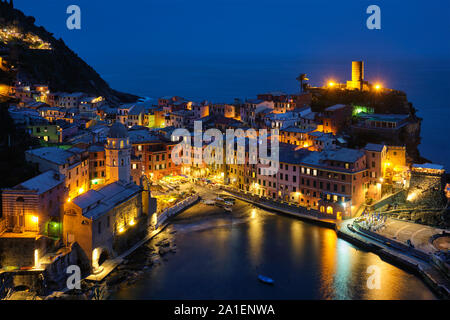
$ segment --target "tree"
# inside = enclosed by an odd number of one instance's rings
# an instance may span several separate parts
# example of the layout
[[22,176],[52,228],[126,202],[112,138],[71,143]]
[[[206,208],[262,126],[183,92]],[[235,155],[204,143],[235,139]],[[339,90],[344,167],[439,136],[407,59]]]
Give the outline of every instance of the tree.
[[[307,74],[301,74],[295,79],[300,82],[300,92],[304,93],[304,88],[305,88],[303,83],[304,81],[308,81],[309,79],[307,78]],[[306,83],[305,84],[306,86]]]

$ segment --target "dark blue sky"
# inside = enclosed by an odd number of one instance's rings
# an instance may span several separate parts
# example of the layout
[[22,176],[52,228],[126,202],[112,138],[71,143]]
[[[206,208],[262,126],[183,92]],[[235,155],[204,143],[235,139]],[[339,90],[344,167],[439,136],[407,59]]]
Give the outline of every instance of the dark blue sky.
[[[349,59],[356,57],[386,59],[409,58],[442,58],[450,56],[450,1],[446,0],[389,0],[383,1],[349,0],[343,1],[307,0],[137,0],[116,1],[97,0],[15,0],[15,6],[27,14],[35,16],[38,24],[44,26],[58,37],[62,37],[70,47],[93,65],[105,55],[119,57],[125,54],[138,55],[147,54],[173,54],[179,56],[205,54],[253,54],[262,55],[328,58],[333,57]],[[66,7],[71,4],[78,4],[82,11],[82,31],[69,31],[66,27]],[[367,30],[365,9],[372,4],[380,5],[382,17],[382,30]]]

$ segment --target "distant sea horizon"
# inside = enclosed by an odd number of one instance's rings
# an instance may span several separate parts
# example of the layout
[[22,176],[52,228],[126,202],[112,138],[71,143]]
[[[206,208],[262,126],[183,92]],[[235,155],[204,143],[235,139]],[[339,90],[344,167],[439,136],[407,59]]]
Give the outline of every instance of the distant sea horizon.
[[[351,60],[365,60],[360,57],[351,57],[347,60],[340,59],[300,58],[286,56],[228,55],[180,56],[174,53],[166,55],[131,54],[123,60],[105,58],[98,61],[89,61],[102,77],[116,90],[156,99],[161,96],[175,95],[198,101],[206,100],[218,103],[231,103],[236,99],[254,98],[260,93],[275,91],[294,93],[299,92],[298,83],[295,79],[301,73],[307,73],[311,85],[320,86],[330,79],[343,83],[351,78]],[[419,147],[421,156],[437,164],[443,165],[450,171],[450,151],[448,139],[448,122],[450,118],[450,109],[448,104],[450,89],[450,60],[409,59],[385,61],[368,58],[365,62],[365,79],[371,82],[380,82],[386,87],[403,91],[407,94],[408,99],[418,111],[418,116],[423,119],[421,133],[422,141]]]

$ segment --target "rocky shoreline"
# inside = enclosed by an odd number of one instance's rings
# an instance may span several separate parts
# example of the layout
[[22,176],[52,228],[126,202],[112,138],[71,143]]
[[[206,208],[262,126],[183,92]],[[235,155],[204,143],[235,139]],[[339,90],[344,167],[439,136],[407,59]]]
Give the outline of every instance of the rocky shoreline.
[[98,283],[85,280],[81,281],[81,290],[71,290],[64,293],[60,292],[56,292],[46,297],[38,297],[38,299],[49,300],[105,300],[109,298],[111,294],[121,289],[129,286],[139,281],[146,272],[161,265],[163,261],[168,261],[170,255],[177,253],[177,246],[174,239],[175,230],[170,231],[166,231],[158,235],[139,248],[133,253],[121,264],[102,281]]

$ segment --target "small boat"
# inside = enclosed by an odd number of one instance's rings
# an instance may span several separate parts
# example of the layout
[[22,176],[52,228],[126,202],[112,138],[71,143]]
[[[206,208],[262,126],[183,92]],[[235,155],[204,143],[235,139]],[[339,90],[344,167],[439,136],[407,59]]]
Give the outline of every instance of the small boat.
[[234,204],[236,200],[237,199],[235,199],[231,197],[224,197],[224,200],[227,202],[233,203]]
[[232,212],[232,208],[228,206],[225,206],[224,209],[225,210],[229,212]]
[[218,198],[217,196],[216,201],[219,201],[224,202],[224,199],[219,197]]
[[272,285],[274,284],[274,280],[268,277],[262,275],[258,275],[258,280],[262,282],[263,283],[267,284]]
[[205,200],[202,202],[206,205],[214,205],[215,203],[215,201],[213,200]]

